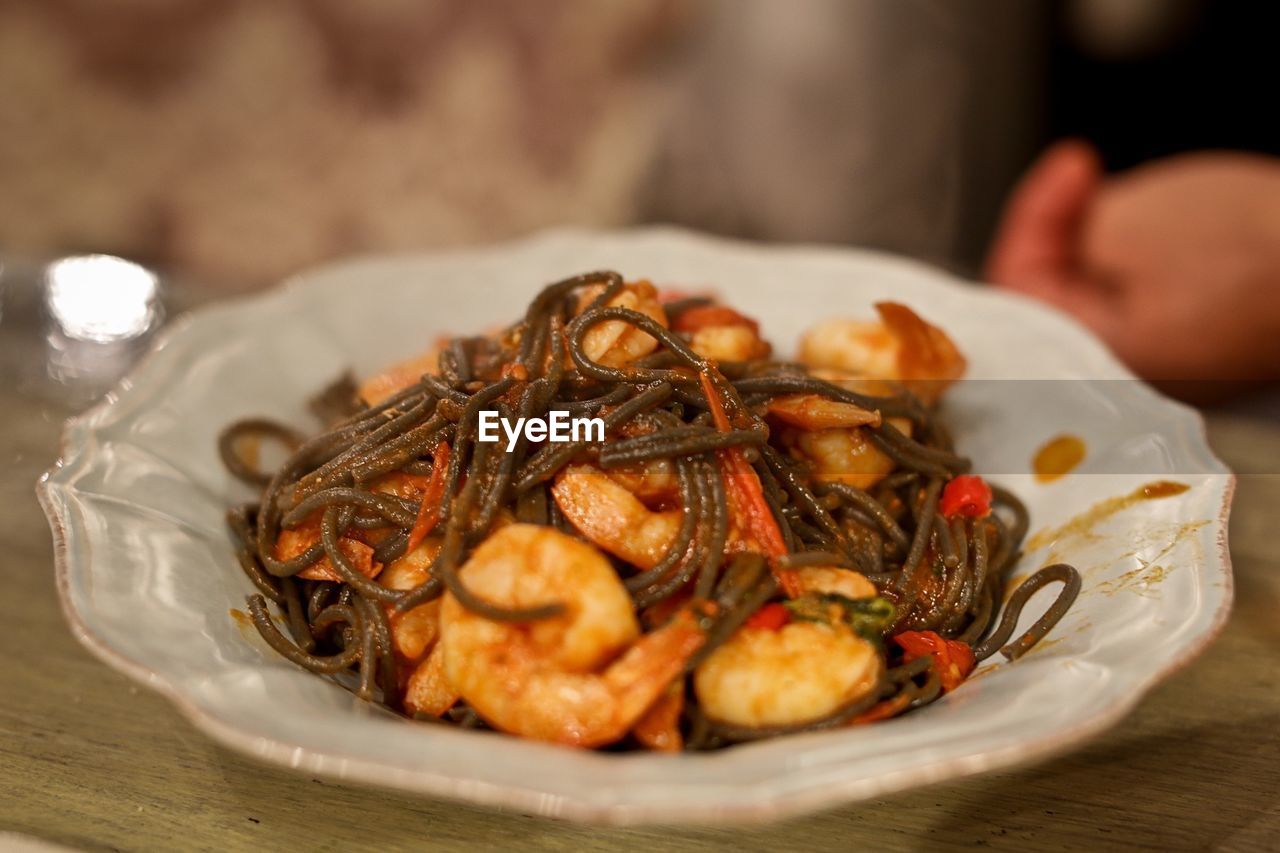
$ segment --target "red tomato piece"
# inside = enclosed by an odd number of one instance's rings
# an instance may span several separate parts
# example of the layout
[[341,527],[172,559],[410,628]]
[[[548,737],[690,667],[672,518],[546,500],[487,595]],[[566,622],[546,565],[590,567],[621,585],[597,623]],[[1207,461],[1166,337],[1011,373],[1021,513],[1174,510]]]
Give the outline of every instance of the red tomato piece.
[[785,606],[777,601],[765,605],[748,617],[744,624],[749,628],[776,631],[785,626],[790,620],[789,612]]
[[959,516],[974,518],[984,517],[990,514],[993,495],[991,488],[982,477],[972,475],[960,475],[950,480],[944,488],[939,501],[939,510],[944,517],[951,518]]
[[757,335],[759,330],[758,322],[727,306],[711,304],[690,308],[678,314],[673,323],[673,329],[682,332],[694,332],[702,328],[730,326],[749,326]]
[[970,646],[962,641],[945,639],[934,631],[906,631],[893,636],[894,642],[903,649],[905,663],[930,654],[934,660],[934,668],[938,672],[944,693],[951,691],[966,679],[976,666],[976,659]]

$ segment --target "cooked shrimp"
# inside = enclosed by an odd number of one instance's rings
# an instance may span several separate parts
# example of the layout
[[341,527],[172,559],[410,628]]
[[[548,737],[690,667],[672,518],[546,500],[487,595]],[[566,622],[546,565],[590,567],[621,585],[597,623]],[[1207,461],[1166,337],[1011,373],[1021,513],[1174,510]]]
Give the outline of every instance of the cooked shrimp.
[[444,653],[441,645],[437,644],[429,655],[414,670],[407,683],[403,699],[404,708],[409,715],[440,716],[457,702],[460,696],[449,680],[445,671]]
[[[619,320],[607,320],[596,325],[587,331],[582,341],[582,350],[587,357],[605,366],[621,367],[652,353],[659,343],[646,333],[626,322]],[[664,328],[668,325],[665,311],[652,284],[646,280],[627,284],[607,303],[608,307],[626,308],[648,316]],[[584,309],[602,292],[603,284],[583,289],[579,304],[579,311]]]
[[683,739],[679,726],[680,718],[684,708],[685,691],[683,681],[679,680],[672,683],[662,695],[640,718],[630,733],[642,745],[651,750],[667,752],[679,752],[683,747]]
[[444,670],[448,681],[475,710],[495,728],[532,738],[588,748],[620,740],[673,682],[706,638],[688,611],[680,612],[662,628],[642,636],[628,593],[606,558],[596,549],[552,528],[516,523],[489,536],[459,570],[461,580],[474,593],[502,607],[523,608],[558,601],[566,608],[560,616],[523,624],[493,621],[466,610],[450,593],[444,596],[441,615]]
[[418,382],[424,374],[437,372],[439,355],[445,345],[444,341],[439,341],[426,352],[421,355],[393,364],[381,372],[364,380],[358,388],[358,397],[369,406],[376,406],[399,391]]
[[[421,659],[435,644],[439,635],[439,619],[440,603],[438,599],[418,606],[404,613],[390,612],[390,625],[393,645],[397,654],[405,660],[411,662]],[[410,552],[389,563],[379,578],[379,583],[387,588],[399,590],[413,589],[430,579],[430,567],[443,545],[439,537],[429,537]]]
[[[338,540],[339,549],[359,572],[367,577],[377,577],[384,567],[373,560],[374,548],[393,529],[385,527],[350,531]],[[322,511],[317,511],[293,528],[281,530],[276,540],[275,557],[281,561],[299,556],[320,540]],[[410,500],[420,500],[428,482],[427,477],[399,472],[394,472],[383,476],[370,485],[371,491],[393,495]],[[340,577],[334,570],[328,558],[324,557],[298,574],[300,578],[312,580],[341,581]]]
[[898,345],[894,336],[882,322],[830,318],[807,330],[801,337],[798,356],[802,363],[812,368],[825,368],[847,371],[859,376],[890,380],[901,379],[898,364]]
[[[869,440],[863,425],[876,427],[880,422],[879,412],[865,409],[852,404],[811,395],[792,395],[773,399],[769,404],[768,415],[787,425],[779,432],[779,441],[795,455],[812,463],[814,477],[820,480],[841,482],[863,489],[869,488],[894,470],[895,462]],[[849,390],[873,396],[889,396],[901,390],[901,384],[895,381],[857,377],[847,370],[823,368],[811,371],[814,376]],[[909,437],[912,431],[911,421],[901,418],[891,418],[887,421]]]
[[711,304],[688,309],[678,315],[672,328],[688,334],[691,348],[699,355],[710,360],[736,362],[767,358],[771,352],[771,346],[760,337],[758,322],[726,306]]
[[677,494],[679,485],[674,462],[667,458],[661,458],[609,470],[605,473],[611,480],[620,485],[647,505],[663,503],[674,500]]
[[799,589],[806,594],[837,594],[853,600],[875,597],[878,593],[875,585],[861,573],[851,570],[832,567],[815,567],[796,569],[795,576]]
[[814,394],[799,394],[775,397],[767,404],[767,413],[782,422],[808,430],[843,428],[870,425],[879,426],[881,419],[879,411],[866,409],[854,404],[831,399]]
[[[870,440],[864,428],[844,428],[805,430],[790,428],[779,431],[779,441],[795,455],[811,463],[813,477],[818,480],[840,482],[862,489],[870,488],[894,470],[895,462]],[[908,436],[911,432],[910,420],[899,418],[888,418],[888,422]]]
[[389,620],[393,646],[396,653],[405,660],[411,662],[419,660],[433,648],[439,637],[439,624],[440,602],[436,599],[413,608],[403,613],[394,613],[390,615]]
[[423,475],[406,473],[397,471],[382,476],[373,481],[369,486],[370,491],[383,494],[391,494],[409,500],[416,501],[420,500],[427,489],[430,477]]
[[[294,528],[280,530],[275,545],[275,558],[282,561],[297,558],[321,539],[321,526],[318,514]],[[359,573],[370,578],[376,577],[383,568],[382,564],[373,560],[374,548],[362,541],[344,536],[338,540],[338,549]],[[298,573],[297,577],[310,580],[341,581],[327,555]]]
[[873,379],[858,375],[850,371],[830,368],[809,368],[810,376],[822,379],[847,390],[873,397],[889,397],[901,394],[904,385],[898,380]]
[[430,579],[430,566],[438,555],[442,544],[440,536],[428,536],[412,550],[389,563],[379,578],[381,585],[394,590],[411,590]]
[[810,329],[800,340],[800,361],[811,367],[845,370],[873,379],[902,381],[927,402],[935,401],[953,381],[963,375],[967,363],[952,340],[940,329],[926,322],[906,306],[891,302],[880,302],[876,306],[881,318],[879,322],[832,319]]
[[602,472],[588,465],[570,465],[559,473],[551,490],[557,505],[566,518],[588,539],[602,549],[642,569],[654,568],[676,540],[682,518],[682,510],[651,511],[637,496]]
[[768,343],[762,340],[757,332],[748,325],[731,325],[727,326],[710,326],[702,328],[693,333],[690,340],[690,346],[699,356],[719,362],[730,362],[747,361],[769,357],[771,349]]
[[[694,688],[703,711],[713,720],[737,726],[759,728],[797,725],[820,719],[869,693],[878,683],[882,663],[876,647],[843,622],[792,621],[779,628],[744,626],[695,669]],[[863,598],[875,595],[875,587],[864,577],[852,571],[826,568],[807,568],[796,571],[802,588],[808,593],[837,593],[850,598]]]

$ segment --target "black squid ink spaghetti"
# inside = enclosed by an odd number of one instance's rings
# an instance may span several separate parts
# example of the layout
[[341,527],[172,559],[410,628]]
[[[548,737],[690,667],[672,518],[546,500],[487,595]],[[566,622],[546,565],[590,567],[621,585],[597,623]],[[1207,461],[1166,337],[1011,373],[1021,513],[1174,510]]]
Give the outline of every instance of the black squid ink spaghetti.
[[[441,340],[426,354],[357,385],[347,377],[317,397],[313,409],[327,427],[314,438],[262,418],[233,423],[218,444],[230,473],[261,491],[259,500],[228,512],[241,567],[258,591],[247,600],[252,623],[282,657],[414,718],[586,747],[705,750],[788,733],[871,723],[909,712],[958,687],[978,663],[998,651],[1015,660],[1052,629],[1080,592],[1079,573],[1062,563],[1035,571],[1006,598],[1006,586],[1029,524],[1018,498],[972,474],[936,415],[937,401],[966,365],[949,337],[902,305],[880,302],[878,322],[827,321],[803,336],[797,361],[775,360],[755,321],[710,298],[665,294],[612,272],[595,272],[551,284],[535,296],[521,320],[497,333]],[[1058,596],[1031,628],[1013,638],[1022,608],[1037,589],[1060,583]],[[255,450],[263,441],[281,444],[289,458],[275,471],[259,470]],[[580,420],[601,428],[559,436],[528,426]],[[481,436],[481,425],[514,424],[498,442]]]

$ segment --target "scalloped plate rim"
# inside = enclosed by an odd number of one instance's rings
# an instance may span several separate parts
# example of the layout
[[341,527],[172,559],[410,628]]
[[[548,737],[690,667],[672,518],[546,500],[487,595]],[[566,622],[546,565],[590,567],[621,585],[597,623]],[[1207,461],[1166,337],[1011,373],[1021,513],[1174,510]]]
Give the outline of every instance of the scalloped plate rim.
[[[76,608],[71,593],[73,518],[82,509],[74,485],[64,482],[76,468],[90,464],[94,442],[90,427],[132,391],[132,379],[189,331],[194,321],[274,299],[284,299],[311,286],[315,278],[374,264],[413,259],[463,258],[536,246],[541,243],[604,236],[678,240],[734,251],[840,258],[853,256],[942,279],[959,280],[924,263],[875,251],[827,246],[753,244],[665,227],[602,231],[577,228],[553,229],[502,244],[437,252],[363,256],[341,260],[293,275],[273,289],[224,300],[180,316],[159,333],[140,362],[105,398],[83,413],[65,421],[58,460],[37,480],[36,493],[53,533],[56,586],[62,611],[78,641],[107,665],[166,697],[195,727],[226,747],[268,762],[346,781],[577,820],[612,824],[714,822],[771,820],[946,780],[1025,764],[1065,752],[1111,727],[1129,713],[1153,687],[1200,654],[1220,634],[1230,614],[1234,591],[1227,537],[1227,521],[1237,480],[1209,448],[1202,414],[1149,388],[1150,397],[1177,413],[1180,424],[1196,427],[1197,451],[1226,478],[1218,513],[1217,564],[1221,571],[1222,598],[1208,625],[1181,653],[1131,687],[1131,692],[1066,729],[997,750],[937,761],[886,774],[779,793],[764,791],[761,782],[746,790],[751,797],[731,803],[673,806],[577,799],[566,795],[549,795],[534,788],[494,784],[423,769],[394,769],[356,756],[302,747],[244,730],[201,705],[164,675],[122,652],[92,630]],[[1057,323],[1066,323],[1099,348],[1097,341],[1074,320],[1037,303],[1014,296],[983,293],[981,297],[1017,301]]]

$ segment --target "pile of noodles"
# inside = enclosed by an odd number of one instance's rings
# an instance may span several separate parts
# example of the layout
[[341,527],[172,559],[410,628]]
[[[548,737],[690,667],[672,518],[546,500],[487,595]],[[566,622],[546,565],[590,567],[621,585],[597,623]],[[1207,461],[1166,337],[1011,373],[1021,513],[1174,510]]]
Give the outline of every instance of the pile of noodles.
[[[405,612],[449,591],[463,607],[490,619],[526,622],[554,616],[560,606],[507,610],[470,592],[457,571],[506,511],[519,522],[550,526],[577,536],[549,493],[554,475],[569,463],[587,461],[605,470],[658,459],[670,460],[676,472],[683,515],[678,538],[657,566],[642,572],[614,560],[638,612],[679,594],[714,603],[705,646],[686,667],[686,675],[763,605],[780,597],[778,570],[813,565],[846,567],[863,573],[893,607],[874,640],[908,630],[925,630],[968,643],[979,661],[999,650],[1015,659],[1049,631],[1075,599],[1080,576],[1064,564],[1041,569],[1019,585],[1002,608],[1006,581],[1028,527],[1026,511],[1016,497],[996,487],[993,511],[985,517],[946,519],[938,510],[939,494],[947,480],[970,469],[928,407],[904,389],[892,397],[866,396],[811,376],[801,365],[768,359],[720,364],[699,357],[684,338],[639,312],[607,305],[624,287],[619,274],[599,271],[552,284],[533,298],[522,321],[496,336],[453,339],[439,357],[439,369],[371,408],[358,403],[348,380],[318,400],[332,426],[306,441],[290,428],[258,419],[231,424],[219,440],[223,458],[236,476],[263,488],[259,502],[229,511],[241,566],[261,594],[249,597],[251,618],[264,639],[284,657],[318,674],[350,674],[357,694],[398,710],[402,694],[387,613]],[[895,471],[869,490],[814,480],[804,464],[774,445],[762,413],[771,397],[807,393],[881,412],[880,424],[865,427],[873,444],[896,463]],[[352,529],[383,530],[372,559],[384,565],[405,554],[420,506],[369,485],[390,472],[428,474],[443,443],[451,447],[436,519],[444,541],[426,582],[411,590],[392,590],[361,574],[338,544]],[[929,655],[905,662],[900,649],[884,641],[884,675],[870,694],[817,721],[785,729],[740,729],[705,718],[689,688],[682,724],[686,748],[705,749],[781,733],[842,725],[878,703],[895,715],[934,701],[942,691],[938,671]],[[730,514],[720,450],[742,447],[785,542],[786,555],[769,559],[753,553],[725,556]],[[604,418],[606,442],[518,443],[515,448],[477,441],[478,413],[487,408],[511,419],[545,416],[551,409]],[[584,353],[583,336],[610,319],[630,324],[660,342],[656,352],[624,368],[604,366]],[[287,461],[269,476],[249,465],[237,449],[247,436],[280,440],[292,449]],[[320,540],[293,559],[276,559],[280,530],[320,514]],[[1010,643],[1021,609],[1033,592],[1056,580],[1063,590],[1034,626]],[[325,557],[342,582],[301,579],[297,574]],[[462,700],[442,720],[473,728],[486,725]],[[671,318],[708,300],[687,299],[664,305]],[[729,418],[731,429],[716,428],[708,390]],[[283,613],[288,637],[272,621],[268,601]],[[580,312],[583,289],[593,285],[600,293]],[[892,417],[911,421],[911,437],[889,424]]]

